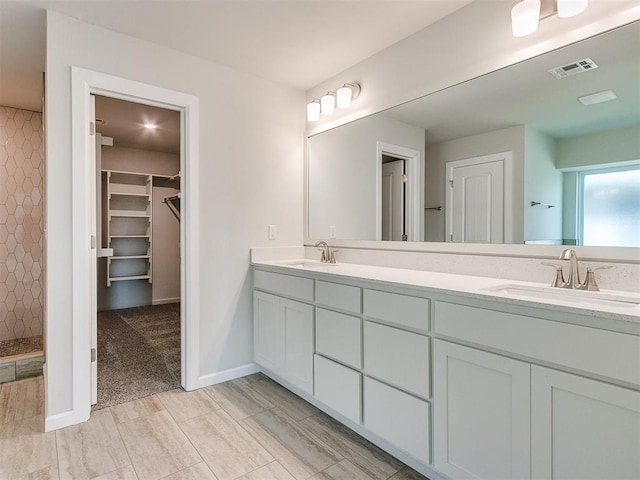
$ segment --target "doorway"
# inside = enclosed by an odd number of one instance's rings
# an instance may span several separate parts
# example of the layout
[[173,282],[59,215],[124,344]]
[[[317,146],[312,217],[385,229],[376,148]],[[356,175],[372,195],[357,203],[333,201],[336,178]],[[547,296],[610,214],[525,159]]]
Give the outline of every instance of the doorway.
[[381,142],[377,142],[376,170],[377,174],[376,201],[376,240],[409,241],[423,241],[422,215],[423,207],[422,156],[419,151],[396,145]]
[[63,418],[47,418],[45,429],[50,429],[87,420],[91,412],[92,374],[92,320],[97,313],[96,222],[96,164],[88,161],[95,150],[95,144],[90,139],[91,119],[90,94],[97,94],[180,111],[181,190],[186,193],[181,200],[184,210],[180,223],[181,245],[180,285],[181,351],[181,386],[187,390],[198,388],[203,382],[199,379],[199,262],[199,183],[198,160],[199,116],[198,99],[191,95],[77,67],[71,67],[72,91],[72,200],[73,204],[72,225],[73,229],[71,250],[74,258],[72,276],[73,314],[72,339],[73,370],[71,379],[73,398],[73,412]]
[[511,152],[505,152],[446,163],[448,188],[446,221],[447,241],[459,243],[495,243],[499,244],[509,241],[511,229],[509,223],[511,216]]
[[91,95],[95,111],[96,163],[97,315],[94,327],[96,358],[92,369],[97,379],[92,385],[92,403],[99,409],[181,386],[180,317],[180,197],[183,193],[180,188],[180,112],[101,95]]

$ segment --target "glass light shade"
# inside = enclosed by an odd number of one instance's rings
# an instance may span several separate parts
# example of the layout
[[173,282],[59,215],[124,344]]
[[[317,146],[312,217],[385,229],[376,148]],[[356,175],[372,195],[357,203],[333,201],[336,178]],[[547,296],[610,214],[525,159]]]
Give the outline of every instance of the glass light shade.
[[319,102],[318,101],[314,101],[307,104],[307,121],[313,122],[314,121],[318,121],[320,117],[320,111],[321,107]]
[[512,18],[512,30],[514,37],[523,37],[534,33],[538,28],[541,0],[523,0],[512,8],[511,14]]
[[333,114],[335,110],[336,98],[333,94],[329,93],[321,97],[320,101],[321,107],[321,113],[324,115],[329,115]]
[[557,0],[557,13],[559,17],[565,18],[574,16],[579,14],[583,12],[587,9],[588,5],[588,0]]
[[343,109],[350,108],[351,104],[353,92],[351,87],[347,86],[344,86],[337,89],[336,94],[336,98],[337,108]]

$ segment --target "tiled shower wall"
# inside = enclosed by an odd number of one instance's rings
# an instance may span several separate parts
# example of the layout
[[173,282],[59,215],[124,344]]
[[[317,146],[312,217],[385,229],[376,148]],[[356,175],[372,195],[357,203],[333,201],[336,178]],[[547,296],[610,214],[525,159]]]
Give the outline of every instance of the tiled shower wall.
[[43,254],[43,148],[42,117],[41,113],[0,106],[0,341],[41,335],[43,327],[43,290],[42,286]]

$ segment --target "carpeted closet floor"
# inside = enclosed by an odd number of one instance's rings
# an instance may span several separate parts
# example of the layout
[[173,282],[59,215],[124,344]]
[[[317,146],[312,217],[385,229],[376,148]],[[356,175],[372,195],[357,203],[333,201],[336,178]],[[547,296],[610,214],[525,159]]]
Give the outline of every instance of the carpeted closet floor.
[[93,408],[98,409],[140,398],[175,388],[180,385],[180,303],[150,306],[98,312],[98,366],[97,405]]

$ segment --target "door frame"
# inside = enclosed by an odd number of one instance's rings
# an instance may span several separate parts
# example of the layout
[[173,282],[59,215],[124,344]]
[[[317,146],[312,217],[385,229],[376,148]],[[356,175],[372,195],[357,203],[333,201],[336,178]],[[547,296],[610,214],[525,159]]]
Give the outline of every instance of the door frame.
[[508,151],[499,153],[486,155],[459,160],[446,162],[446,170],[445,189],[446,193],[445,206],[445,242],[451,243],[451,239],[453,223],[453,190],[450,185],[453,179],[453,170],[457,168],[499,161],[503,162],[503,243],[513,243],[514,234],[513,229],[513,152]]
[[422,186],[423,182],[422,169],[422,156],[420,151],[384,142],[378,141],[376,145],[376,241],[382,241],[382,155],[388,155],[406,161],[406,169],[409,180],[407,184],[406,201],[406,227],[408,241],[423,241],[424,237],[423,220],[423,201],[424,195]]
[[89,419],[91,400],[91,346],[91,323],[83,319],[93,319],[97,314],[97,278],[95,274],[96,250],[92,249],[91,236],[95,234],[96,197],[95,186],[95,164],[86,161],[91,158],[90,113],[90,95],[95,94],[179,111],[181,115],[181,145],[180,149],[181,187],[184,210],[180,225],[181,247],[181,385],[187,390],[197,389],[199,374],[199,223],[199,171],[199,100],[195,96],[77,67],[71,67],[72,112],[72,245],[73,267],[72,271],[73,319],[73,410],[79,421]]

